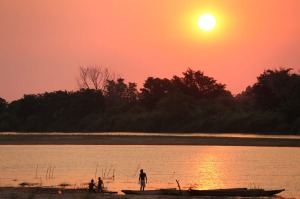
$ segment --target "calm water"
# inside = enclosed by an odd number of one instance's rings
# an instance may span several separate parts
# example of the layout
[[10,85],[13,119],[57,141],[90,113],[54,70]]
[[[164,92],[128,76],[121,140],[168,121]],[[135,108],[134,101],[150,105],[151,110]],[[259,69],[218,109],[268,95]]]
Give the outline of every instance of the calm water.
[[148,177],[147,189],[177,187],[176,179],[180,181],[181,188],[186,189],[190,187],[201,189],[242,187],[253,188],[278,189],[284,188],[287,190],[280,195],[287,197],[300,198],[300,148],[259,147],[205,146],[132,146],[114,145],[110,146],[96,145],[31,145],[9,146],[1,145],[0,150],[0,186],[16,186],[23,182],[36,183],[40,186],[57,186],[62,183],[67,183],[74,187],[85,187],[87,182],[99,176],[105,177],[104,184],[110,190],[120,191],[122,189],[139,189],[138,180],[139,169],[143,168]]

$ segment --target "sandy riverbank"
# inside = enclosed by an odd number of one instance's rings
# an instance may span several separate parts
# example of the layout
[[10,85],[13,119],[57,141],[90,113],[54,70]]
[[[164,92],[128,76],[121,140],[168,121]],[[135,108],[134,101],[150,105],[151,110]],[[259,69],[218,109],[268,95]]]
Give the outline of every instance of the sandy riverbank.
[[[159,196],[147,195],[149,196],[135,195],[124,195],[119,193],[117,194],[109,194],[89,193],[86,191],[73,189],[71,190],[65,189],[67,190],[55,188],[22,188],[2,187],[0,190],[0,198],[3,199],[101,199],[153,199],[174,199],[178,198],[183,199],[187,198],[192,199],[216,199],[221,197],[185,196],[167,196],[163,195]],[[273,197],[267,197],[270,199],[284,199],[278,195]],[[228,199],[232,199],[237,197],[223,197],[221,198]],[[251,197],[252,199],[256,197]]]
[[270,146],[279,147],[300,147],[300,139],[276,138],[248,138],[226,137],[210,137],[188,136],[142,136],[120,135],[94,135],[90,134],[86,135],[52,135],[48,134],[44,135],[40,134],[33,135],[31,134],[26,136],[26,133],[11,135],[0,135],[0,145],[205,145],[228,146],[263,146],[272,147]]

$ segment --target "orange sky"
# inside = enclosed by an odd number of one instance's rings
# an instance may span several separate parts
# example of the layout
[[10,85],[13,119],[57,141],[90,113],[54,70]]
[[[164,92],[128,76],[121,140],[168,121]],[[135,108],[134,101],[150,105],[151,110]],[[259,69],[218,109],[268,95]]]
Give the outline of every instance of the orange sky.
[[[256,78],[266,69],[273,69],[281,67],[294,68],[294,72],[300,72],[300,0],[165,0],[14,0],[0,0],[0,97],[9,101],[21,98],[25,94],[32,94],[48,92],[56,90],[77,90],[76,82],[79,66],[96,65],[107,67],[120,74],[126,81],[135,82],[141,87],[148,76],[170,78],[174,75],[180,75],[189,67],[195,70],[201,70],[206,75],[213,77],[220,83],[226,84],[228,89],[234,94],[240,93],[248,86],[256,82]],[[197,18],[206,11],[215,15],[217,19],[217,26],[212,32],[203,32],[197,26]]]

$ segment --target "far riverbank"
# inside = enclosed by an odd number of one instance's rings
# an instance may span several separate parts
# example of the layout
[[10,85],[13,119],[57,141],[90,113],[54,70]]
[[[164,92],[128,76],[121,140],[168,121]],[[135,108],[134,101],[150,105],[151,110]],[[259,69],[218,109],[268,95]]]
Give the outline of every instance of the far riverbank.
[[114,135],[100,134],[96,134],[90,133],[86,135],[82,134],[61,134],[57,133],[37,134],[15,133],[17,134],[0,134],[0,145],[203,145],[226,146],[254,146],[277,147],[300,147],[300,140],[291,138],[276,138],[254,137],[239,137],[195,136],[190,135],[188,136],[176,136],[172,134],[160,135],[129,135],[122,135],[118,134]]

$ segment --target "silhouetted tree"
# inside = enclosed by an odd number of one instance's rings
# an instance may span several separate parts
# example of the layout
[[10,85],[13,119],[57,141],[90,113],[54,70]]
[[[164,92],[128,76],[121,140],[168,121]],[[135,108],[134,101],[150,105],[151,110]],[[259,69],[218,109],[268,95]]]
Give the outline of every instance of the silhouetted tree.
[[190,116],[193,112],[195,108],[195,103],[194,99],[190,96],[185,95],[181,93],[172,92],[165,97],[159,100],[156,107],[156,111],[158,111],[162,114],[160,119],[162,122],[163,129],[166,131],[171,131],[175,132],[179,130],[186,123],[191,119]]
[[120,78],[116,80],[118,81],[110,80],[108,80],[106,85],[106,89],[105,96],[107,100],[107,103],[114,104],[122,104],[126,103],[135,102],[137,99],[138,93],[136,87],[137,85],[134,83],[129,82],[128,85],[125,82],[124,84],[124,79]]
[[22,120],[24,120],[30,116],[31,115],[36,113],[36,111],[38,111],[36,107],[37,107],[38,95],[32,94],[28,95],[24,95],[23,98],[20,99],[12,102],[11,104],[10,102],[9,108],[16,116]]
[[8,103],[5,99],[1,98],[0,99],[0,113],[5,111],[6,110],[8,106]]
[[218,83],[211,77],[205,76],[203,72],[199,71],[193,71],[192,69],[188,68],[187,72],[183,72],[183,77],[174,76],[172,80],[172,83],[176,89],[180,90],[182,92],[187,95],[192,96],[196,99],[210,98],[214,98],[227,96],[231,96],[231,94],[229,91],[225,90],[225,85],[223,84]]
[[76,92],[59,91],[35,95],[25,95],[22,99],[14,101],[9,105],[9,109],[12,115],[13,115],[17,118],[18,128],[15,130],[26,131],[68,131],[77,130],[81,120],[85,118],[86,116],[98,113],[105,109],[105,100],[101,90],[83,89]]
[[3,131],[7,131],[11,130],[12,126],[12,118],[11,118],[9,113],[8,112],[8,103],[5,99],[1,98],[0,99],[0,132]]
[[[295,134],[300,132],[300,75],[291,73],[291,69],[268,70],[259,76],[256,84],[247,87],[246,91],[233,98],[230,92],[225,89],[225,85],[217,83],[213,78],[205,76],[202,71],[194,71],[190,69],[183,73],[183,77],[174,76],[171,80],[151,77],[147,78],[140,94],[135,83],[125,83],[123,78],[106,80],[106,84],[100,89],[97,84],[100,73],[92,70],[94,75],[88,80],[88,73],[90,69],[82,68],[82,78],[87,84],[84,88],[74,92],[63,91],[47,92],[41,94],[27,95],[18,100],[8,103],[0,97],[0,131],[22,131],[43,132],[50,131],[71,132],[78,131],[82,132],[93,131],[134,131],[157,132],[232,132],[255,133],[291,133]],[[96,87],[96,89],[88,89]]]
[[80,89],[92,89],[105,91],[106,89],[106,82],[109,80],[115,80],[116,76],[116,74],[109,69],[104,67],[98,66],[89,66],[85,67],[81,66],[79,69],[79,76],[77,79],[77,83]]
[[[291,68],[285,69],[282,68],[278,70],[267,70],[257,78],[258,82],[253,85],[253,95],[258,109],[260,109],[271,112],[275,114],[279,114],[284,117],[285,120],[281,123],[281,131],[288,132],[294,131],[295,129],[299,129],[300,119],[300,75],[291,72],[292,70]],[[274,126],[278,125],[278,122],[273,124]]]
[[74,120],[79,120],[84,117],[90,114],[93,114],[98,113],[104,110],[105,106],[105,99],[103,95],[102,91],[93,89],[80,89],[82,90],[73,93],[72,92],[70,97],[71,99],[68,114],[68,116],[74,118]]
[[257,78],[258,82],[253,85],[253,93],[258,105],[262,108],[266,109],[279,107],[279,105],[288,101],[292,98],[298,98],[300,94],[299,95],[300,89],[299,91],[300,86],[299,75],[291,73],[291,68],[287,69],[273,70],[267,70]]
[[154,108],[158,101],[164,97],[169,93],[172,91],[172,85],[170,81],[166,78],[162,79],[158,78],[148,77],[144,84],[144,87],[139,90],[141,90],[141,94],[140,99],[143,105],[148,108]]

